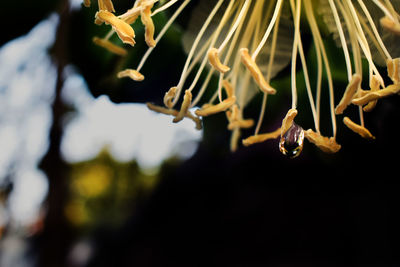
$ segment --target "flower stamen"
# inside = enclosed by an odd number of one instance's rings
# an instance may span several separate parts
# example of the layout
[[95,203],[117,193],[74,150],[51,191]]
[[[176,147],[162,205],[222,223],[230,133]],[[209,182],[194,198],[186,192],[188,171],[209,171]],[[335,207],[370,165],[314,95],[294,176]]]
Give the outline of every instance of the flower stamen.
[[127,50],[114,44],[105,38],[93,37],[93,39],[92,39],[95,44],[102,47],[106,49],[110,52],[120,56],[124,56],[127,54]]
[[344,117],[343,120],[344,124],[350,129],[354,132],[359,134],[362,137],[368,139],[375,139],[375,137],[371,134],[369,130],[368,130],[364,127],[353,122],[350,118],[346,117]]

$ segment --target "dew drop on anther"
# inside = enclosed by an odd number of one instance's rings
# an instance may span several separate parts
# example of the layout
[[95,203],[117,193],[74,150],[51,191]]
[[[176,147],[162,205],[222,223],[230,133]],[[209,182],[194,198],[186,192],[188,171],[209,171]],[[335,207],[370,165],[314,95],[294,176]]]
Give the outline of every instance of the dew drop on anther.
[[304,135],[304,130],[298,125],[293,122],[291,127],[282,136],[279,143],[279,148],[282,153],[287,156],[291,158],[297,157],[301,152],[303,147]]

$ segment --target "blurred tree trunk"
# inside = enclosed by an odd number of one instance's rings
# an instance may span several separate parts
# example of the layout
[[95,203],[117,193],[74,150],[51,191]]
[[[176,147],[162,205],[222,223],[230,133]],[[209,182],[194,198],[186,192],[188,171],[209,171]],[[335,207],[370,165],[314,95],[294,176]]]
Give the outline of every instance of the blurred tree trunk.
[[52,114],[53,120],[49,135],[50,146],[39,167],[46,173],[49,183],[49,190],[46,202],[47,213],[45,219],[43,231],[38,238],[35,245],[38,253],[38,257],[37,266],[43,267],[52,266],[67,266],[66,261],[67,254],[73,239],[72,231],[64,215],[64,209],[68,194],[68,167],[61,157],[60,150],[60,146],[63,132],[62,125],[62,117],[66,110],[61,98],[61,92],[64,82],[63,72],[65,67],[68,62],[67,47],[67,39],[69,27],[70,9],[68,0],[63,0],[59,9],[60,18],[55,43],[51,52],[57,68],[57,78],[54,101],[52,107]]

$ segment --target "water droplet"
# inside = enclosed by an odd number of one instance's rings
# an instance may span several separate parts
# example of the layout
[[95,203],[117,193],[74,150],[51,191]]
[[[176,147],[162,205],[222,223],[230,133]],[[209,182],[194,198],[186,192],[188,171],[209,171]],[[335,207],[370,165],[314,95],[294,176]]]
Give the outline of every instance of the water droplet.
[[294,158],[298,156],[301,152],[303,148],[304,134],[304,130],[298,125],[293,122],[292,126],[291,126],[281,138],[279,144],[279,148],[282,153],[287,156],[291,158]]

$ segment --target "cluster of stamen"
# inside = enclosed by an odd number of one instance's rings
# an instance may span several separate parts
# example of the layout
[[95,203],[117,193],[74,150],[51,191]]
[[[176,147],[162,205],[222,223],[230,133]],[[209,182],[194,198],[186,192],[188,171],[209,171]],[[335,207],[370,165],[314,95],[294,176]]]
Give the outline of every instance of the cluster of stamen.
[[[237,148],[241,130],[256,127],[253,135],[241,141],[246,146],[272,139],[286,138],[289,128],[302,138],[304,137],[325,152],[334,153],[340,149],[340,145],[336,142],[336,116],[344,113],[350,105],[359,106],[360,124],[355,123],[346,115],[342,122],[351,130],[368,139],[376,138],[365,128],[363,113],[371,111],[375,106],[378,100],[400,92],[400,58],[393,58],[389,52],[367,7],[363,1],[341,0],[319,0],[319,5],[328,5],[342,49],[346,65],[348,84],[340,101],[335,106],[333,80],[326,49],[317,23],[315,1],[303,0],[276,1],[234,0],[216,0],[215,5],[209,13],[191,46],[179,82],[165,93],[163,107],[147,103],[149,109],[161,113],[174,116],[173,122],[177,123],[186,117],[194,121],[197,129],[201,129],[201,118],[225,111],[228,124],[228,130],[232,131],[231,146],[232,151]],[[137,82],[146,79],[140,71],[152,51],[169,27],[190,2],[190,0],[172,0],[168,1],[148,0],[135,0],[132,8],[117,17],[111,0],[98,0],[99,11],[96,13],[95,24],[105,23],[112,28],[105,38],[94,37],[92,42],[122,57],[127,54],[127,50],[110,42],[109,39],[115,32],[124,44],[135,46],[135,32],[131,26],[139,17],[145,28],[145,41],[149,48],[136,68],[123,70],[118,73],[118,78],[129,77]],[[293,43],[290,57],[292,105],[282,122],[282,126],[274,131],[267,133],[260,133],[266,109],[267,97],[280,93],[271,86],[276,53],[280,21],[287,10],[293,23]],[[296,72],[298,57],[301,62],[307,95],[314,121],[314,129],[304,130],[293,122],[297,114],[297,95]],[[317,60],[317,83],[314,96],[310,80],[300,32],[301,18],[303,11],[311,31]],[[384,14],[379,21],[382,29],[394,35],[400,35],[400,17],[389,0],[370,0]],[[320,129],[320,100],[324,70],[328,85],[332,137],[323,136]],[[244,112],[250,93],[248,88],[256,86],[263,95],[263,100],[260,115],[257,123],[252,119],[244,119]],[[384,80],[374,62],[370,45],[366,36],[366,32],[387,64],[387,73],[393,84],[385,86]],[[154,40],[155,29],[152,16],[176,4],[181,3]],[[192,113],[191,109],[201,101],[213,75],[218,77],[218,84],[214,94],[208,102]],[[361,90],[363,78],[362,58],[365,58],[368,64],[370,90]],[[261,67],[259,58],[266,49],[268,43],[268,62]],[[193,90],[198,88],[200,77],[207,69],[208,73],[195,96]],[[205,33],[211,24],[215,26],[211,34]],[[196,70],[193,80],[188,82],[189,74]],[[84,0],[84,6],[90,6],[90,0]],[[181,98],[180,108],[174,108]],[[301,152],[302,146],[297,151]]]

